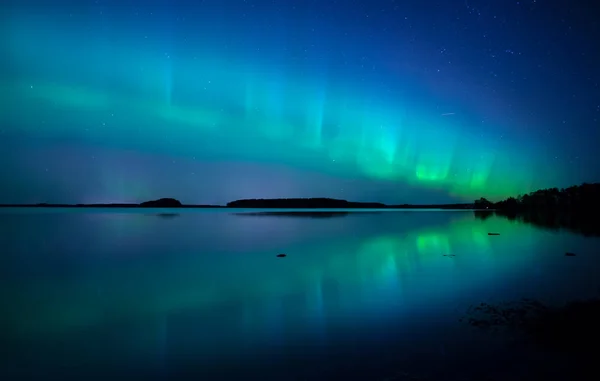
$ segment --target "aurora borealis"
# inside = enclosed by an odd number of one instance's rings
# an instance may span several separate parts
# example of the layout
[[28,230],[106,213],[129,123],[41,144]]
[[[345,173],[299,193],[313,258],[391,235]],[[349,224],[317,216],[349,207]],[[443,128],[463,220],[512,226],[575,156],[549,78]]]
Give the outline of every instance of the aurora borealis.
[[483,197],[496,199],[547,187],[597,181],[600,169],[595,157],[600,113],[598,63],[592,17],[572,1],[568,12],[557,11],[560,2],[446,1],[215,1],[83,1],[20,1],[2,6],[2,41],[0,129],[0,202],[137,202],[156,197],[175,197],[186,203],[225,203],[237,198],[272,197],[330,197],[391,203],[445,203]]

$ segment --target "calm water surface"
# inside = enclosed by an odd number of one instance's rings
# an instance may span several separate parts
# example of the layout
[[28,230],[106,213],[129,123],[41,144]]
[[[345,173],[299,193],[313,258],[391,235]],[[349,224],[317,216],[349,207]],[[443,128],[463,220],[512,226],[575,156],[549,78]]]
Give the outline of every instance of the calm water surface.
[[[243,379],[270,380],[324,380],[335,379],[382,380],[398,371],[455,375],[468,369],[515,368],[528,354],[516,350],[504,353],[501,345],[457,321],[472,303],[505,301],[528,297],[558,304],[574,297],[595,296],[600,288],[599,240],[562,232],[551,232],[497,217],[481,220],[468,211],[410,211],[373,213],[368,211],[315,218],[294,216],[238,214],[230,210],[186,210],[175,216],[168,210],[0,209],[0,339],[3,343],[0,380],[95,380],[118,379],[162,380],[184,378],[207,380]],[[564,257],[566,250],[577,253],[577,257]]]

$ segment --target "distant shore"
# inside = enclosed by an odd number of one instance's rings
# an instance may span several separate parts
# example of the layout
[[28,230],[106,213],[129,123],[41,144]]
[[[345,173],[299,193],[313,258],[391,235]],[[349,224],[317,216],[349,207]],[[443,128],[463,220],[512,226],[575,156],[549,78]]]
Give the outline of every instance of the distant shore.
[[438,209],[471,210],[485,212],[495,212],[514,219],[516,215],[542,215],[546,216],[565,215],[575,216],[580,219],[584,215],[600,213],[600,183],[584,183],[566,188],[553,188],[543,189],[496,202],[492,202],[483,197],[471,203],[433,204],[399,204],[391,205],[375,202],[356,202],[339,199],[327,198],[281,198],[259,199],[243,199],[230,202],[225,205],[186,205],[173,198],[163,198],[140,203],[76,204],[52,204],[48,203],[26,204],[0,204],[0,208],[13,208],[17,207],[38,208],[142,208],[205,209],[212,208],[235,209],[364,209]]
[[452,209],[479,210],[475,208],[463,206],[463,204],[457,204],[456,206],[448,205],[388,205],[381,207],[363,207],[359,206],[347,207],[331,207],[327,206],[321,207],[254,207],[247,206],[241,207],[235,207],[219,205],[183,205],[176,207],[144,207],[137,204],[0,204],[0,208],[129,208],[133,209],[152,208],[187,209]]
[[226,209],[476,209],[472,203],[450,204],[438,204],[416,205],[407,204],[397,205],[388,205],[380,203],[360,202],[353,202],[345,200],[325,198],[299,198],[277,199],[250,199],[238,200],[227,203],[227,205],[185,205],[174,199],[165,198],[157,200],[145,202],[139,204],[131,203],[87,204],[52,204],[48,203],[28,204],[0,204],[0,208],[104,208],[158,208],[191,209],[217,208]]

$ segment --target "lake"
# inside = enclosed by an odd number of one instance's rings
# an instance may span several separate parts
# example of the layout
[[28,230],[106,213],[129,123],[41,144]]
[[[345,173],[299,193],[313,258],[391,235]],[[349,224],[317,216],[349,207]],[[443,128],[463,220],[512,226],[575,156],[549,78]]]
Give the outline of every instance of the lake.
[[[458,321],[472,304],[531,298],[559,304],[576,297],[592,297],[600,291],[600,240],[562,231],[551,231],[499,217],[476,218],[472,211],[364,211],[315,215],[267,214],[237,210],[176,210],[130,209],[6,209],[0,209],[0,341],[4,343],[0,366],[0,379],[7,380],[168,380],[179,379],[224,380],[368,380],[401,379],[403,373],[438,376],[445,380],[460,379],[466,373],[517,372],[534,363],[548,363],[552,358],[524,349],[506,349],[504,342],[478,331]],[[565,257],[567,251],[578,255]]]

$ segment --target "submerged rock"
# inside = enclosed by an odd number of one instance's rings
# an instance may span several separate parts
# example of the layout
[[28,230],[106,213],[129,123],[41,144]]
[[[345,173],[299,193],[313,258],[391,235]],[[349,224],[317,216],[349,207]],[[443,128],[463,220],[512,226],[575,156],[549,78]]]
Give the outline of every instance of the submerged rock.
[[[600,299],[596,298],[587,300],[570,302],[561,306],[548,306],[538,301],[527,299],[494,305],[482,303],[470,307],[466,315],[461,320],[472,326],[493,331],[502,328],[529,339],[535,344],[543,348],[565,353],[575,353],[581,355],[596,355],[590,348],[595,348],[600,340],[600,331],[597,324],[600,320]],[[594,365],[596,361],[594,357]]]

